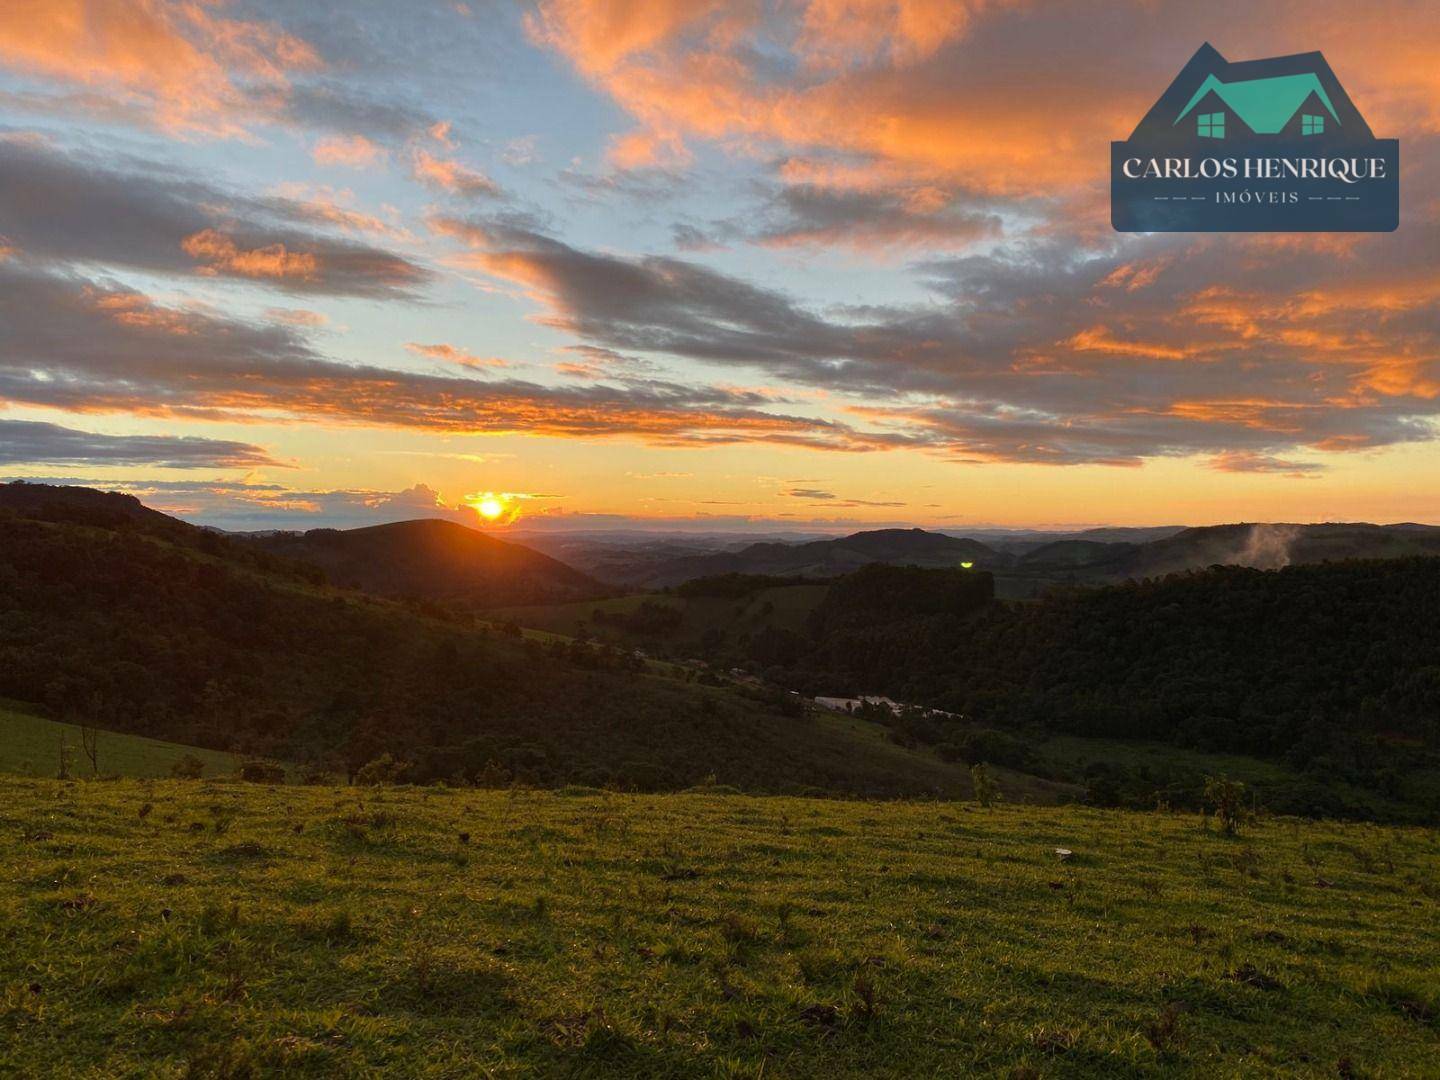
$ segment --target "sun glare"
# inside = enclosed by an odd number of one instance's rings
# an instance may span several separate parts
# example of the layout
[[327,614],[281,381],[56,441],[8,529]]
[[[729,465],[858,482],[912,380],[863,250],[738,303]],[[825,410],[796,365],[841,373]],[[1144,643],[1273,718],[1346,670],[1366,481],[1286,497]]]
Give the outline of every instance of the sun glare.
[[485,497],[476,504],[476,510],[486,520],[493,521],[499,518],[504,512],[505,508],[501,501],[493,497]]

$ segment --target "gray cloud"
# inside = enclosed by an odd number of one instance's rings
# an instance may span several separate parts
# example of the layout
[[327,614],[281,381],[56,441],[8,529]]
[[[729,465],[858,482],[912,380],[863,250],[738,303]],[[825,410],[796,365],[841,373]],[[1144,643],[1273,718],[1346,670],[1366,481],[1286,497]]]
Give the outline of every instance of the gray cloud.
[[[960,193],[921,189],[851,190],[808,184],[789,184],[769,192],[759,213],[721,223],[716,232],[717,239],[736,238],[773,246],[851,247],[868,250],[913,247],[940,249],[966,247],[978,241],[997,238],[1003,233],[1002,220],[986,200],[968,199]],[[703,249],[696,237],[686,234],[681,249]]]
[[199,181],[149,163],[133,162],[119,169],[61,152],[38,141],[0,138],[0,235],[26,256],[46,260],[127,267],[169,274],[203,274],[255,282],[289,292],[404,298],[431,277],[427,270],[400,255],[366,244],[299,227],[314,225],[319,217],[313,207],[287,198],[252,199],[221,191]]
[[1288,460],[1269,455],[1238,451],[1220,454],[1210,460],[1207,466],[1217,471],[1237,473],[1279,473],[1295,479],[1311,478],[1324,471],[1325,467],[1319,463]]
[[1239,237],[1116,237],[1088,247],[1071,237],[1012,244],[995,253],[929,261],[914,268],[934,299],[913,305],[856,305],[820,313],[783,294],[676,257],[627,258],[583,250],[510,223],[451,221],[450,234],[470,245],[474,266],[521,282],[549,306],[546,321],[598,347],[757,368],[795,383],[851,395],[851,411],[908,442],[963,459],[1134,465],[1149,457],[1242,452],[1274,455],[1295,449],[1354,450],[1432,438],[1440,411],[1440,327],[1433,304],[1440,225],[1416,220],[1400,235],[1355,238],[1317,256],[1316,242]]
[[145,465],[182,469],[207,468],[248,468],[278,464],[263,448],[247,443],[198,437],[159,436],[112,436],[68,428],[50,423],[0,419],[0,464],[91,465]]
[[352,424],[406,427],[458,433],[505,432],[558,436],[627,436],[670,445],[764,442],[827,449],[870,450],[903,443],[900,437],[866,434],[840,423],[772,412],[774,397],[756,392],[632,378],[610,383],[549,386],[522,380],[422,374],[374,366],[336,363],[315,351],[301,327],[250,323],[205,310],[167,307],[115,284],[37,271],[13,262],[0,262],[0,399],[85,411],[117,411],[207,419],[249,419],[262,412]]
[[368,96],[343,83],[331,80],[312,80],[292,87],[286,103],[291,119],[300,127],[345,134],[360,134],[385,142],[402,142],[423,132],[436,122],[436,117],[421,109],[399,101]]
[[826,507],[855,509],[864,508],[896,508],[908,505],[900,501],[882,501],[851,498],[842,498],[834,493],[825,490],[806,488],[796,488],[784,492],[785,495],[806,501],[826,503]]

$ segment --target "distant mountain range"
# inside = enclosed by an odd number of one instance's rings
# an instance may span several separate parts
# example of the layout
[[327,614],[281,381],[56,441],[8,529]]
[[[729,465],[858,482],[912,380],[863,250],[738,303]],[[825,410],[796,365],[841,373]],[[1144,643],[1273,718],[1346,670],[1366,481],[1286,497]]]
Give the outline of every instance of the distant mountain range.
[[732,573],[823,578],[837,577],[872,563],[912,565],[927,567],[952,567],[968,561],[983,569],[996,569],[1010,564],[1013,558],[975,540],[915,529],[889,529],[857,533],[843,538],[794,544],[770,542],[752,544],[738,551],[696,555],[681,555],[636,570],[640,579],[627,582],[652,588],[677,585],[696,578]]
[[[1068,533],[981,531],[971,537],[914,528],[869,530],[838,538],[747,542],[738,537],[638,536],[631,542],[611,533],[596,538],[525,536],[527,543],[545,546],[548,553],[445,520],[421,519],[347,530],[225,534],[265,554],[319,568],[330,583],[383,596],[429,600],[476,609],[589,600],[627,589],[660,589],[726,573],[832,579],[873,563],[943,569],[964,564],[994,573],[1001,598],[1029,598],[1054,585],[1099,585],[1226,564],[1268,569],[1346,559],[1440,555],[1440,527],[1413,523],[1235,524],[1199,527],[1103,527]],[[159,531],[205,531],[144,506],[135,497],[82,488],[16,483],[0,485],[0,508],[57,520],[127,521]]]
[[1405,523],[1382,526],[1366,524],[1252,524],[1144,529],[1102,528],[1071,534],[991,535],[989,542],[918,529],[887,529],[801,543],[756,543],[734,550],[695,554],[666,555],[650,549],[635,551],[628,565],[612,548],[607,555],[608,580],[644,588],[672,587],[693,579],[731,573],[833,578],[870,563],[941,568],[969,563],[977,569],[994,571],[1000,596],[1026,596],[1053,584],[1104,584],[1220,565],[1239,565],[1267,569],[1345,559],[1440,555],[1440,527]]

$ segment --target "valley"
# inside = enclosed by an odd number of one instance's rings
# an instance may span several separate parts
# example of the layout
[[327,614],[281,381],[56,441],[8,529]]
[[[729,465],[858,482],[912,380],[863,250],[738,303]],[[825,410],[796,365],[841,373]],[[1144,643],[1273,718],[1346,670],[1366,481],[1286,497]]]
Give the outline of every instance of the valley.
[[[400,780],[670,790],[708,783],[754,792],[872,797],[965,797],[976,765],[993,771],[1006,797],[1032,802],[1199,809],[1209,775],[1247,777],[1253,798],[1278,813],[1428,823],[1440,817],[1440,761],[1436,749],[1438,620],[1400,616],[1440,608],[1440,558],[1342,559],[1271,570],[1219,566],[1102,587],[1063,587],[1019,603],[1000,595],[1004,572],[979,566],[979,542],[899,532],[845,541],[852,549],[892,558],[973,555],[969,567],[869,563],[833,578],[729,572],[647,593],[605,594],[603,585],[546,557],[445,522],[256,538],[198,529],[117,494],[13,484],[0,489],[1,689],[26,716],[283,763],[298,777],[342,781],[384,758]],[[1059,541],[1030,550],[1043,559],[1094,559],[1118,544],[1157,563],[1185,545],[1214,554],[1254,529],[1177,532],[1133,546],[1125,539]],[[519,565],[599,595],[559,603],[493,607],[486,577],[530,590]],[[1381,533],[1349,527],[1290,538],[1295,551],[1341,554]],[[817,696],[883,695],[910,707],[839,714],[813,704]],[[1426,533],[1389,530],[1384,545],[1425,545]],[[372,592],[343,587],[359,566]],[[1026,557],[989,548],[997,565]]]

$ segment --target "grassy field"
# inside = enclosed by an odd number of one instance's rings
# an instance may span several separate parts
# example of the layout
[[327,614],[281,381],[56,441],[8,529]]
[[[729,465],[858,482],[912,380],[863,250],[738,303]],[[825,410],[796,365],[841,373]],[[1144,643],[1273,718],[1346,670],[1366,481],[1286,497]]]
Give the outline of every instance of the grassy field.
[[194,1076],[284,1075],[861,1077],[958,1076],[1440,1076],[1440,838],[1433,832],[1267,820],[1230,839],[1189,816],[947,803],[864,803],[713,795],[623,796],[587,791],[283,788],[177,781],[62,782],[0,777],[0,916],[8,935],[0,966],[0,1074]]
[[[82,752],[80,730],[75,726],[38,717],[16,706],[0,702],[0,772],[53,777],[59,773],[61,738],[69,749],[71,775],[84,776],[91,772],[91,764]],[[205,775],[214,776],[235,773],[239,762],[235,755],[136,736],[104,731],[98,737],[96,764],[99,774],[141,778],[170,776],[172,765],[189,753],[205,763]]]

